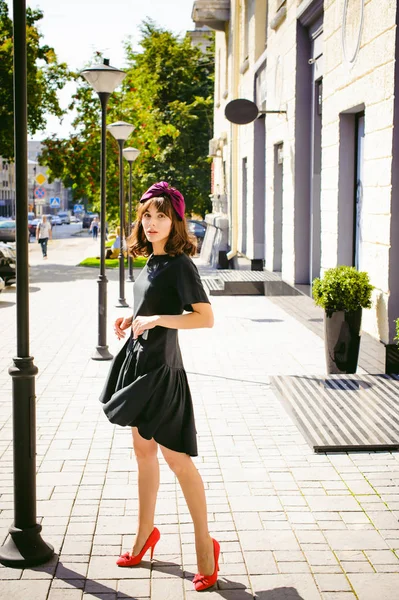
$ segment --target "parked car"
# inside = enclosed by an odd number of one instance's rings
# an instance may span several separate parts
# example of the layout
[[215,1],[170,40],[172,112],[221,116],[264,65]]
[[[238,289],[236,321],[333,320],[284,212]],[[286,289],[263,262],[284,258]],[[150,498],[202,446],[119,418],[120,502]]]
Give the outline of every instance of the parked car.
[[28,226],[30,237],[35,237],[36,235],[36,231],[37,225],[41,222],[41,218],[36,218],[31,221],[28,222]]
[[68,212],[64,211],[60,211],[58,212],[58,216],[61,220],[63,225],[64,224],[70,224],[71,222],[71,218]]
[[92,221],[95,217],[99,218],[99,215],[96,213],[86,213],[83,217],[82,224],[82,228],[90,228],[91,223]]
[[16,251],[14,246],[10,244],[6,243],[0,242],[0,276],[4,281],[5,285],[13,285],[16,281]]
[[73,215],[71,216],[70,217],[70,223],[80,223],[81,221],[77,216]]
[[195,236],[197,240],[197,250],[200,251],[206,231],[206,223],[204,222],[192,219],[188,219],[187,222],[188,232]]
[[52,227],[56,225],[62,225],[63,223],[62,219],[57,215],[52,215],[52,217],[51,221]]
[[0,277],[0,293],[2,292],[5,287],[5,283],[2,277]]
[[0,222],[0,241],[5,242],[15,242],[16,238],[16,220],[5,220]]

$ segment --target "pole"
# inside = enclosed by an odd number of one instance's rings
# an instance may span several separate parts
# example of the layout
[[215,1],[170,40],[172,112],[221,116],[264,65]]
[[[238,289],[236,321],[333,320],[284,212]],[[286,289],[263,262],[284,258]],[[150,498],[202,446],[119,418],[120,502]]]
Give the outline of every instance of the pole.
[[33,169],[33,180],[32,199],[33,211],[35,215],[36,218],[36,215],[37,217],[35,207],[36,209],[35,202],[35,186],[36,170],[36,166],[34,166]]
[[35,402],[35,376],[38,370],[29,354],[29,287],[28,264],[28,230],[27,226],[28,200],[27,145],[27,75],[26,30],[26,0],[13,0],[14,32],[14,128],[16,196],[16,254],[17,272],[16,301],[17,331],[17,357],[13,358],[14,365],[8,370],[12,378],[13,412],[13,456],[14,478],[14,524],[9,528],[10,538],[0,550],[0,562],[8,567],[22,568],[42,564],[48,561],[54,554],[53,546],[45,543],[40,534],[42,527],[36,523],[36,425]]
[[127,307],[129,306],[125,298],[125,269],[124,260],[125,220],[124,184],[123,159],[123,152],[124,140],[118,139],[119,151],[119,201],[120,223],[120,238],[119,261],[119,297],[117,307]]
[[107,308],[107,279],[105,273],[105,243],[106,221],[106,117],[107,105],[110,95],[109,93],[101,92],[99,94],[101,105],[101,145],[100,162],[101,164],[100,179],[100,272],[98,282],[98,344],[95,351],[92,356],[92,360],[109,360],[113,358],[112,354],[110,353],[106,342],[107,334],[106,328]]
[[[129,161],[129,202],[128,206],[129,220],[129,228],[128,226],[129,236],[130,236],[132,232],[132,161]],[[129,253],[128,260],[128,265],[129,273],[128,282],[134,282],[133,263],[133,258]]]

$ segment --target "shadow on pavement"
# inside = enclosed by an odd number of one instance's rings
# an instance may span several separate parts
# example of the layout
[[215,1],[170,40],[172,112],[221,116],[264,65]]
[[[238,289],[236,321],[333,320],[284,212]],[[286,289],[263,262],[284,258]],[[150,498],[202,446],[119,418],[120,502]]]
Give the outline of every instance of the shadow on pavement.
[[13,302],[3,301],[0,297],[0,308],[4,308],[14,306],[15,304],[15,302]]
[[285,322],[284,319],[280,319],[266,318],[264,319],[260,318],[256,318],[244,317],[240,315],[241,316],[227,316],[226,318],[238,319],[243,320],[247,320],[252,322],[263,323],[276,323]]
[[272,323],[285,322],[284,320],[280,319],[246,319],[253,322],[264,323]]
[[[294,587],[278,587],[273,589],[255,592],[255,596],[241,583],[221,577],[216,585],[210,588],[209,592],[217,593],[222,598],[229,600],[252,600],[255,598],[257,600],[304,600]],[[103,600],[105,594],[111,594],[115,597],[116,589],[83,576],[79,573],[63,565],[62,561],[56,563],[58,556],[54,556],[50,564],[25,570],[25,572],[33,571],[54,574],[55,569],[57,573],[56,578],[67,583],[72,588],[83,590],[92,597]],[[182,579],[191,580],[195,574],[184,570],[177,563],[167,562],[153,562],[152,564],[146,561],[140,565],[143,566],[147,563],[150,569],[161,572],[168,572],[173,567],[173,574]],[[137,598],[119,591],[118,594],[118,600],[123,599],[138,600]],[[204,594],[209,591],[205,590]]]
[[[99,269],[75,266],[46,263],[46,265],[34,266],[30,267],[30,283],[60,282],[64,282],[82,280],[97,280],[99,273]],[[109,281],[118,281],[119,276],[118,269],[108,269],[106,272],[106,276]]]
[[247,380],[240,378],[236,378],[223,376],[215,374],[209,373],[203,373],[188,371],[186,371],[187,374],[192,375],[196,375],[206,377],[208,377],[212,379],[222,379],[230,381],[235,381],[241,383],[247,383],[261,385],[265,385],[269,386],[270,382],[261,381],[253,380]]

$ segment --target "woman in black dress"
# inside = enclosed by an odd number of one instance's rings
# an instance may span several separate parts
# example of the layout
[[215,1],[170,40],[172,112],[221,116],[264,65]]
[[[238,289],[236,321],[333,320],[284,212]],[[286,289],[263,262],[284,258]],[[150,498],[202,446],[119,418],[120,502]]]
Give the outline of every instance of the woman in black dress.
[[114,359],[100,399],[104,406],[104,412],[112,423],[132,427],[134,449],[138,465],[138,493],[139,501],[138,528],[132,551],[124,554],[116,561],[119,566],[126,567],[139,564],[146,551],[151,548],[151,557],[161,534],[154,526],[154,515],[159,482],[158,445],[169,466],[178,478],[194,524],[198,571],[193,580],[195,589],[199,591],[209,588],[216,583],[220,545],[209,535],[205,494],[202,480],[190,456],[197,456],[196,432],[191,395],[178,343],[177,330],[213,327],[213,312],[196,268],[190,257],[195,251],[195,246],[189,238],[184,215],[184,199],[180,192],[163,181],[150,187],[141,199],[134,231],[127,243],[132,256],[142,255],[149,256],[148,262],[134,284],[134,317],[117,318],[114,327],[118,339],[125,337],[126,330],[131,329],[130,336],[122,349]]

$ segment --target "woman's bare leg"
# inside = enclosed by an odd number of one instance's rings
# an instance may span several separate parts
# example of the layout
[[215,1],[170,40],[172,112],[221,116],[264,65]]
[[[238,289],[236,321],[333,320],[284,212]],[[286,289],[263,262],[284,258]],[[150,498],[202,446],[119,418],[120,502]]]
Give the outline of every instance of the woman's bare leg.
[[204,486],[201,477],[190,456],[186,454],[173,451],[161,446],[160,447],[166,461],[177,477],[182,490],[193,521],[195,533],[195,540],[198,571],[204,575],[211,575],[215,570],[212,538],[209,533],[208,527],[207,510]]
[[141,550],[154,527],[154,518],[157,495],[159,484],[159,464],[157,454],[158,444],[153,440],[147,440],[141,437],[137,428],[133,427],[132,430],[134,451],[136,456],[138,467],[138,499],[139,503],[138,516],[138,527],[134,544],[132,551],[132,555],[137,555]]

